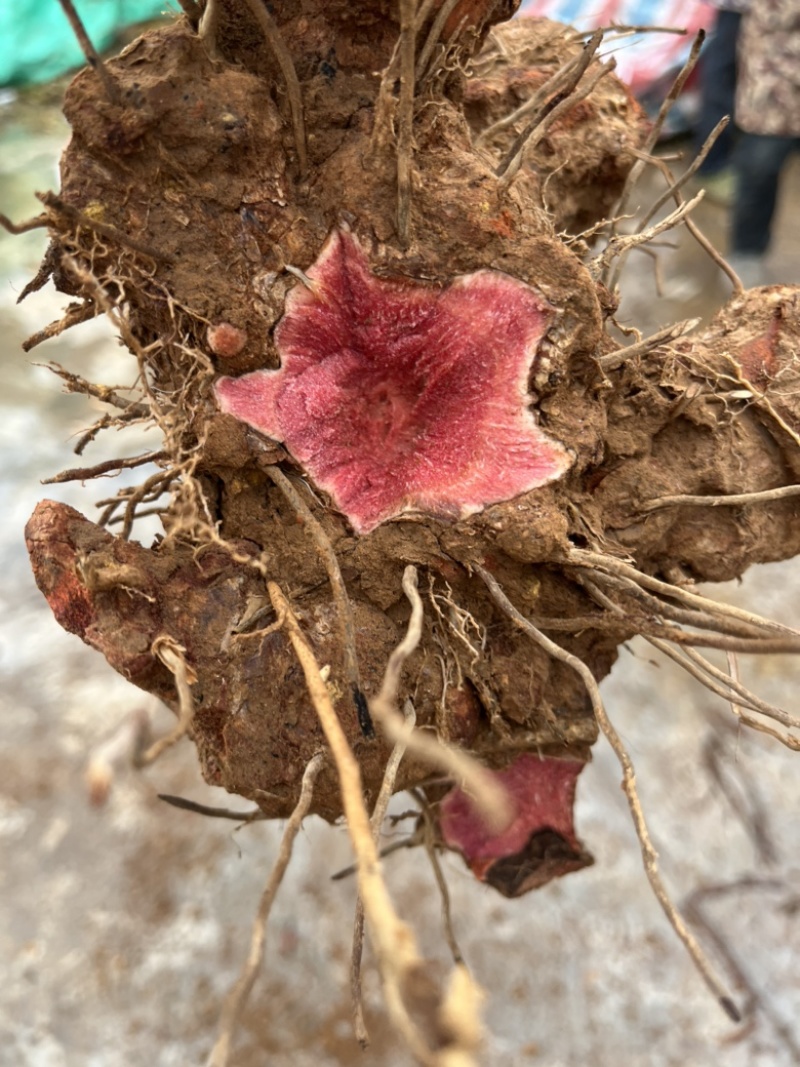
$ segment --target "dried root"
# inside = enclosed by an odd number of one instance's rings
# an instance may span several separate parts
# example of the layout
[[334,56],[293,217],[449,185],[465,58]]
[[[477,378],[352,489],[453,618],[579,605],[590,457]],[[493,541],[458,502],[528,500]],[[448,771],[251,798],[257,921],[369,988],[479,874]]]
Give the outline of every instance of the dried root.
[[406,636],[393,652],[389,660],[380,691],[370,702],[371,714],[389,739],[396,743],[401,739],[412,754],[443,771],[468,793],[487,825],[496,832],[503,831],[510,821],[511,813],[507,797],[492,775],[463,750],[446,744],[425,732],[417,731],[411,732],[395,708],[396,695],[403,664],[419,643],[422,630],[423,606],[417,587],[418,579],[416,568],[408,565],[403,576],[403,589],[412,606],[412,612]]
[[325,756],[319,753],[307,764],[303,777],[300,795],[296,806],[287,822],[276,859],[261,897],[252,930],[250,947],[247,959],[237,980],[227,998],[220,1017],[218,1038],[207,1062],[208,1067],[226,1067],[230,1061],[231,1045],[237,1024],[263,962],[267,925],[271,909],[291,858],[295,839],[311,804],[315,782],[324,765]]
[[194,704],[191,692],[191,686],[196,680],[194,673],[185,661],[185,650],[171,638],[165,635],[155,641],[151,650],[174,675],[178,698],[178,722],[170,733],[156,741],[141,754],[138,765],[143,766],[151,764],[165,751],[184,737],[190,729],[194,716]]
[[264,464],[265,473],[281,491],[297,513],[298,519],[309,534],[325,566],[339,618],[347,679],[363,734],[368,737],[375,736],[366,701],[362,691],[355,641],[355,625],[352,605],[345,586],[336,554],[322,527],[289,480],[275,464]]
[[[364,923],[364,910],[363,901],[359,893],[356,901],[351,958],[351,993],[354,1033],[361,1048],[366,1049],[369,1044],[369,1037],[363,1015],[361,971],[363,951]],[[370,821],[374,840],[378,844],[389,801],[394,791],[397,774],[406,749],[406,739],[400,739],[395,744],[387,764],[379,793],[375,803]],[[413,729],[416,717],[412,703],[408,700],[404,711],[405,726],[409,732]]]
[[672,927],[685,946],[698,971],[728,1016],[735,1022],[741,1021],[739,1010],[716,973],[702,948],[672,901],[659,873],[656,852],[652,844],[636,788],[635,773],[629,754],[607,715],[596,681],[590,669],[581,660],[550,640],[518,612],[508,599],[495,579],[483,568],[476,565],[475,569],[486,585],[495,603],[501,611],[551,656],[569,666],[578,673],[586,686],[599,727],[613,749],[622,770],[622,786],[626,796],[640,845],[645,872],[654,894]]
[[303,670],[307,687],[322,726],[337,768],[348,829],[357,859],[359,885],[366,921],[375,950],[387,1006],[393,1023],[422,1064],[444,1065],[451,1053],[460,1052],[464,1065],[474,1062],[471,1057],[478,1036],[475,1029],[474,1009],[480,994],[463,969],[457,968],[447,993],[428,993],[429,1010],[435,1021],[433,1034],[424,1034],[418,1022],[413,1018],[407,1001],[420,981],[427,985],[426,966],[418,952],[412,932],[397,916],[383,880],[372,828],[363,800],[360,769],[340,725],[314,656],[284,595],[274,582],[268,582],[268,591],[276,613],[287,631]]
[[281,35],[277,24],[265,5],[257,0],[244,0],[262,31],[278,62],[285,81],[291,112],[300,176],[304,176],[308,166],[307,143],[301,90],[294,64],[289,51]]
[[88,64],[98,75],[101,81],[108,100],[114,105],[119,106],[121,102],[118,86],[109,73],[93,45],[74,6],[72,0],[58,0],[79,43]]

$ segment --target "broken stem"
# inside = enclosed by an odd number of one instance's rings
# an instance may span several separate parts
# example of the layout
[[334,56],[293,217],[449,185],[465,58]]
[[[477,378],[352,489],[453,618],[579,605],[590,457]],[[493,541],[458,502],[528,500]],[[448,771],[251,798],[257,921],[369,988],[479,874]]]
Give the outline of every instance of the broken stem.
[[698,971],[728,1016],[734,1021],[740,1020],[739,1012],[723,984],[714,971],[702,948],[669,896],[658,869],[657,854],[651,840],[638,795],[633,764],[626,748],[606,713],[595,677],[583,661],[550,640],[530,623],[511,603],[496,580],[481,566],[473,564],[474,568],[486,585],[497,607],[516,625],[550,655],[578,673],[587,689],[598,725],[611,746],[622,770],[622,786],[626,796],[640,846],[645,872],[654,894],[673,929],[686,948]]
[[291,858],[295,839],[308,812],[312,801],[315,782],[324,765],[325,759],[323,753],[318,753],[308,762],[303,775],[299,799],[286,824],[277,856],[260,899],[252,930],[249,952],[240,974],[228,995],[220,1016],[218,1036],[208,1061],[208,1067],[227,1067],[234,1031],[263,962],[267,925],[271,909]]
[[197,25],[201,17],[201,10],[199,4],[194,0],[177,0],[184,13],[193,25]]

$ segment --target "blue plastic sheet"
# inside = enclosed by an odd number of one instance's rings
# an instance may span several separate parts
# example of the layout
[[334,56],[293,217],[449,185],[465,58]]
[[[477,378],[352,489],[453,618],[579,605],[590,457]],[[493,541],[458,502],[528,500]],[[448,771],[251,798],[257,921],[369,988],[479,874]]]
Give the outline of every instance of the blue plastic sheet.
[[[0,86],[22,85],[46,81],[84,64],[84,57],[58,0],[0,0]],[[96,50],[101,51],[113,41],[115,33],[126,26],[157,17],[163,13],[173,13],[178,8],[168,0],[74,0],[74,5]]]

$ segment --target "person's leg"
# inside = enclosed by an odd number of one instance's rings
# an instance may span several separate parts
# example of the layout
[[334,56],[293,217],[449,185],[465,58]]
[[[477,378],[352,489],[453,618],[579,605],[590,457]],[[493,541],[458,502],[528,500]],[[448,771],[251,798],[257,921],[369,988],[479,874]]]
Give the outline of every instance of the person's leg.
[[789,155],[798,144],[797,138],[742,133],[733,160],[737,181],[732,223],[731,252],[738,255],[763,256],[770,244],[780,173]]
[[737,42],[741,18],[740,12],[719,10],[714,29],[701,54],[699,78],[701,95],[700,110],[694,133],[696,151],[699,151],[706,139],[723,116],[731,116],[731,122],[715,142],[700,170],[701,175],[709,176],[719,172],[729,163],[734,146],[735,132],[733,124],[737,61]]

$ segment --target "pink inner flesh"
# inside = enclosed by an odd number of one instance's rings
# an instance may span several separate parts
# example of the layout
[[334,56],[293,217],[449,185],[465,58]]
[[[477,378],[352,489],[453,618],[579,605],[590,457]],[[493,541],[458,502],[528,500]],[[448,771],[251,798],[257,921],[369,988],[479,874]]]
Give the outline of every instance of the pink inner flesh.
[[442,516],[463,516],[536,487],[562,474],[570,464],[566,449],[539,429],[527,406],[527,378],[552,310],[532,288],[500,272],[484,271],[458,278],[447,287],[384,280],[372,274],[360,246],[349,233],[335,232],[308,273],[313,287],[298,285],[291,293],[275,336],[282,363],[279,371],[258,371],[237,379],[223,378],[216,385],[221,408],[285,444],[361,533],[410,508]]

